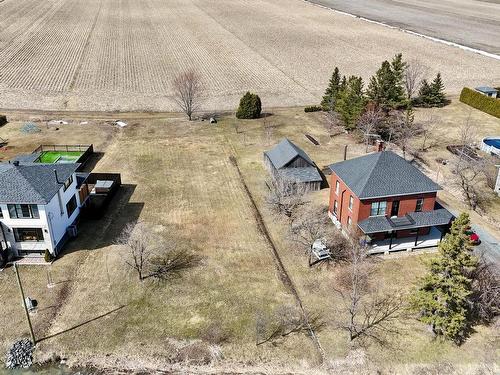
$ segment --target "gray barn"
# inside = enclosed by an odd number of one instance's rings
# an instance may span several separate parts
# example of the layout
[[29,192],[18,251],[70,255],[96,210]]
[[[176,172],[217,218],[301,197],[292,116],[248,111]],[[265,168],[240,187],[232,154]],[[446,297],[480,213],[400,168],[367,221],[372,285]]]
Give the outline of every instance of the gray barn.
[[297,183],[306,184],[310,190],[320,190],[322,182],[322,178],[315,164],[305,152],[289,140],[285,138],[272,149],[264,152],[264,163],[274,178],[282,178]]

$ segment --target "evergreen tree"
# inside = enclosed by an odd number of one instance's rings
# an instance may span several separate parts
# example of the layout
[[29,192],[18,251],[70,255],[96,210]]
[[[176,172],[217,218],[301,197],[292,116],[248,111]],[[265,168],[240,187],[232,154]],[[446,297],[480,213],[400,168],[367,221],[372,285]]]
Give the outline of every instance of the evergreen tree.
[[260,97],[256,94],[251,93],[247,92],[240,100],[239,106],[235,116],[239,119],[252,119],[259,118],[261,113],[262,106]]
[[336,109],[344,123],[346,128],[349,130],[355,128],[357,121],[362,113],[365,106],[365,98],[363,92],[363,83],[361,77],[351,76],[346,82],[346,87],[341,91],[337,102]]
[[412,294],[412,307],[419,312],[421,321],[431,326],[434,333],[451,340],[458,344],[462,343],[470,330],[472,305],[470,299],[472,292],[472,280],[468,277],[477,268],[478,259],[472,255],[470,238],[465,232],[470,227],[469,215],[463,212],[452,224],[451,231],[440,244],[438,257],[430,261],[428,274],[421,279],[419,288]]
[[392,62],[384,61],[379,69],[374,76],[371,77],[367,92],[368,97],[383,108],[388,110],[389,109],[397,108],[405,104],[406,99],[405,96],[403,80],[406,64],[402,59],[402,54],[398,54],[394,58]]
[[335,67],[334,71],[330,79],[329,84],[322,99],[321,103],[321,107],[326,111],[335,109],[335,105],[338,99],[339,92],[341,91],[341,76],[338,67]]
[[436,77],[435,78],[432,82],[430,86],[431,90],[432,102],[431,104],[434,106],[438,106],[439,107],[444,105],[446,101],[444,90],[444,86],[440,73],[437,73]]

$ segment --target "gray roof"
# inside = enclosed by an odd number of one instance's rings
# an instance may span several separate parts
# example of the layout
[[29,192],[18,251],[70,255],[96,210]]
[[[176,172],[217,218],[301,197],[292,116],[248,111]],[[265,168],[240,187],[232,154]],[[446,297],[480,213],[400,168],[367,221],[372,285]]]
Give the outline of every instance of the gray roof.
[[279,175],[288,180],[301,183],[310,182],[321,182],[322,178],[318,171],[316,167],[301,167],[297,168],[286,168],[279,170]]
[[280,169],[284,167],[291,162],[298,156],[302,157],[305,160],[312,166],[316,166],[310,158],[303,150],[287,139],[285,138],[273,148],[270,150],[263,153],[267,156],[273,165],[276,169]]
[[329,167],[353,192],[358,198],[363,199],[392,196],[406,195],[429,192],[436,192],[442,188],[430,179],[414,166],[401,157],[390,151],[381,151],[330,165]]
[[20,154],[11,159],[11,163],[13,161],[18,161],[22,163],[33,163],[41,156],[41,152],[34,152],[36,153],[26,154]]
[[376,216],[370,217],[358,223],[358,227],[366,234],[370,234],[398,230],[404,230],[450,224],[454,217],[447,209],[443,208],[431,211],[413,212],[409,213],[405,216],[392,219],[386,216]]
[[487,86],[482,86],[474,88],[478,91],[486,93],[494,93],[498,92],[498,90],[494,88]]
[[10,163],[0,163],[0,203],[35,204],[47,204],[58,192],[62,185],[57,183],[54,172],[56,169],[59,181],[65,182],[75,171],[80,165],[75,163],[57,164],[25,163],[21,163],[17,166]]

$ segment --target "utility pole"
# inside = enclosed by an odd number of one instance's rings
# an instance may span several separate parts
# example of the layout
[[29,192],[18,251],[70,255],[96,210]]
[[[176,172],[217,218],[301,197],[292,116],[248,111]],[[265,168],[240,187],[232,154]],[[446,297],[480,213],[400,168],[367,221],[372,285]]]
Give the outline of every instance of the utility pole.
[[21,280],[16,262],[14,262],[14,268],[17,278],[18,285],[20,290],[23,305],[31,336],[33,344],[36,344],[36,342],[34,333],[31,321],[28,310],[26,304],[25,296]]

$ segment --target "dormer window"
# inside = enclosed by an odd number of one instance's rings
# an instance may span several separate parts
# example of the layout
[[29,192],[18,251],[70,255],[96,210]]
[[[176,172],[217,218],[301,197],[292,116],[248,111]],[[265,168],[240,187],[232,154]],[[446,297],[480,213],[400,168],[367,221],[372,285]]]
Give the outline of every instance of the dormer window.
[[420,212],[422,211],[424,199],[422,198],[418,199],[417,198],[415,212]]

